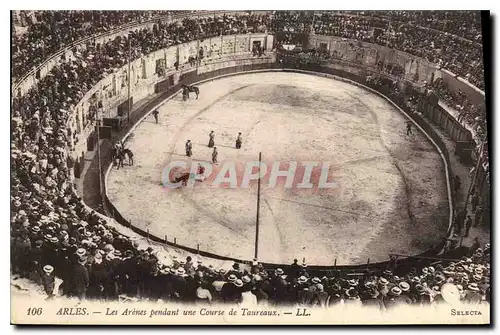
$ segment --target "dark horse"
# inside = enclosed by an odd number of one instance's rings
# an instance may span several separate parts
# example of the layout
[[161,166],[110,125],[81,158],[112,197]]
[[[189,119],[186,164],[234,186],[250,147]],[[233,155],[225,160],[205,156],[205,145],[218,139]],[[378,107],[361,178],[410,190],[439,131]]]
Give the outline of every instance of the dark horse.
[[183,91],[183,99],[184,101],[188,99],[189,99],[189,93],[194,92],[196,95],[196,99],[198,99],[199,93],[199,88],[195,86],[182,85]]
[[179,176],[175,178],[173,178],[172,182],[175,183],[181,182],[183,187],[187,186],[187,183],[191,175],[190,173],[184,173]]

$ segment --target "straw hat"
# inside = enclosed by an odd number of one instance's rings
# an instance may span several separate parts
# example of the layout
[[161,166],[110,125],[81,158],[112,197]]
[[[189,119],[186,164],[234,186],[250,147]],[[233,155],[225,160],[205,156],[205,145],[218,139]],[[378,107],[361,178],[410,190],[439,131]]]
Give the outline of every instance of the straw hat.
[[358,281],[354,279],[351,279],[347,281],[348,285],[352,286],[356,286],[358,285]]
[[383,277],[380,277],[378,281],[379,284],[383,285],[387,285],[389,282],[388,280]]
[[405,283],[404,281],[399,283],[399,288],[404,292],[406,292],[410,290],[410,286],[406,281]]
[[302,284],[306,283],[308,279],[306,279],[308,278],[304,276],[300,276],[298,279],[298,283],[301,284]]
[[402,290],[397,286],[396,286],[392,288],[390,292],[394,295],[399,296],[402,292]]
[[43,267],[43,271],[48,274],[51,274],[53,272],[54,268],[50,265],[46,265]]
[[80,257],[81,257],[85,255],[86,254],[86,250],[83,248],[79,248],[78,250],[77,248],[76,255]]
[[467,288],[470,290],[478,292],[480,290],[477,284],[478,283],[473,283],[469,284]]

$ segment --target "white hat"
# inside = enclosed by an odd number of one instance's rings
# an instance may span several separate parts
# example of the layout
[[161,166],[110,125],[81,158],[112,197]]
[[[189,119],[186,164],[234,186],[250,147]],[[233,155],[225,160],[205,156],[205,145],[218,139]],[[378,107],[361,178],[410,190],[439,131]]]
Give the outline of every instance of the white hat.
[[78,250],[77,248],[76,255],[80,257],[85,255],[86,254],[86,250],[83,248],[79,248]]
[[468,289],[474,291],[478,291],[480,290],[477,284],[478,283],[472,283],[468,285]]
[[400,282],[399,285],[400,289],[404,292],[409,291],[410,287],[410,285],[406,282],[402,281],[404,282]]
[[398,286],[396,286],[391,289],[391,293],[395,295],[399,295],[403,292],[402,291]]
[[52,273],[54,269],[51,265],[46,265],[43,267],[43,271],[48,274]]
[[351,279],[346,282],[351,286],[355,286],[358,285],[358,281],[354,279]]
[[378,281],[378,283],[383,285],[387,285],[389,282],[388,280],[382,277],[380,277]]

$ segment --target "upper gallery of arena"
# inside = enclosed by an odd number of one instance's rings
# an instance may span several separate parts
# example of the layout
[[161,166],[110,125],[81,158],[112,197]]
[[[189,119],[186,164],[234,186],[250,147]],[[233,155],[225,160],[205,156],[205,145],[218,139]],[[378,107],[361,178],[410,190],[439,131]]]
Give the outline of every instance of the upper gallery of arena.
[[[290,43],[297,42],[297,37],[312,30],[317,34],[336,36],[388,46],[426,59],[464,78],[477,87],[484,91],[482,52],[481,18],[479,12],[451,11],[409,11],[317,12],[270,12],[251,18],[241,15],[223,18],[219,15],[199,18],[200,28],[200,37],[206,37],[222,33],[226,34],[251,32],[253,28],[264,27],[270,32],[277,32],[281,39]],[[14,31],[12,41],[12,72],[14,80],[20,78],[59,50],[81,39],[106,32],[112,29],[135,22],[143,22],[147,20],[179,16],[181,12],[153,11],[21,11],[14,14]],[[182,31],[166,26],[163,38],[177,38],[183,41],[196,38],[198,28],[192,25],[194,21],[189,19],[184,22]]]
[[[479,17],[473,14],[413,13],[384,12],[380,13],[299,13],[245,14],[190,16],[179,21],[174,18],[180,13],[152,12],[24,12],[16,13],[14,23],[12,68],[13,80],[19,79],[60,49],[82,38],[101,33],[128,23],[147,20],[154,16],[165,15],[174,19],[162,21],[152,30],[140,28],[123,37],[114,39],[96,47],[81,49],[71,60],[62,60],[22,96],[15,96],[12,104],[11,172],[11,240],[13,272],[40,282],[48,271],[64,278],[69,272],[65,268],[99,259],[103,260],[104,276],[94,278],[89,288],[113,298],[115,292],[109,284],[126,277],[114,269],[117,264],[129,264],[131,259],[139,264],[134,279],[147,278],[152,281],[164,275],[174,278],[195,278],[193,263],[174,263],[168,270],[149,250],[139,250],[138,245],[121,235],[102,218],[87,208],[73,185],[72,159],[69,153],[76,133],[67,126],[72,107],[104,76],[125,64],[128,44],[133,59],[175,44],[221,34],[235,34],[267,31],[279,35],[282,42],[291,42],[314,27],[314,32],[362,40],[391,46],[440,63],[479,87],[483,88]],[[392,293],[396,297],[409,290],[434,297],[439,295],[439,289],[445,282],[454,281],[475,300],[489,299],[489,285],[484,285],[489,272],[489,244],[483,251],[477,242],[469,256],[455,263],[447,262],[437,269],[419,268],[398,277],[391,272],[379,274],[368,280],[373,295]],[[281,269],[265,270],[256,266],[249,275],[240,270],[226,274],[214,268],[199,267],[207,277],[236,282],[235,288],[248,287],[248,280],[259,283],[259,289],[276,302],[297,299],[296,290],[289,294],[282,290],[289,282],[314,285],[336,297],[359,299],[359,288],[364,289],[365,285],[309,276],[305,266],[296,264],[289,273],[289,278],[285,280]],[[196,298],[195,290],[180,289],[179,300]],[[150,290],[142,296],[163,294]],[[73,294],[74,287],[65,287],[66,292]],[[134,281],[133,285],[151,286],[139,283]]]

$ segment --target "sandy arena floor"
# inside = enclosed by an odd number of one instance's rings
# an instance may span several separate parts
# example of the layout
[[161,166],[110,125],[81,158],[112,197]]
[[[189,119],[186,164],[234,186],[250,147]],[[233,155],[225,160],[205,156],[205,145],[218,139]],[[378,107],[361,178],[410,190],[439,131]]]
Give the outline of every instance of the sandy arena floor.
[[[162,171],[169,161],[211,161],[212,149],[207,147],[209,131],[215,131],[220,164],[213,168],[220,169],[226,161],[246,162],[258,160],[258,152],[262,152],[264,162],[270,165],[275,161],[328,161],[331,165],[328,181],[336,180],[338,189],[318,190],[286,189],[279,184],[277,188],[266,188],[263,181],[260,216],[259,261],[290,264],[294,258],[305,259],[308,264],[331,265],[337,258],[337,264],[359,264],[387,260],[389,253],[414,254],[425,251],[440,240],[447,228],[447,204],[444,167],[439,154],[423,135],[414,130],[414,136],[406,136],[405,117],[383,99],[353,85],[311,75],[287,73],[261,73],[230,77],[200,85],[200,99],[183,102],[179,95],[162,106],[157,125],[151,115],[139,125],[126,144],[135,154],[135,165],[112,171],[107,179],[108,195],[119,211],[135,225],[149,229],[152,234],[176,238],[178,243],[194,247],[199,243],[202,250],[243,259],[252,259],[254,254],[256,199],[257,188],[254,182],[248,189],[211,188],[204,184],[198,186],[166,191],[161,183]],[[193,141],[193,158],[186,158],[184,146],[187,139]],[[243,148],[238,150],[233,147],[238,132],[242,132]]]

